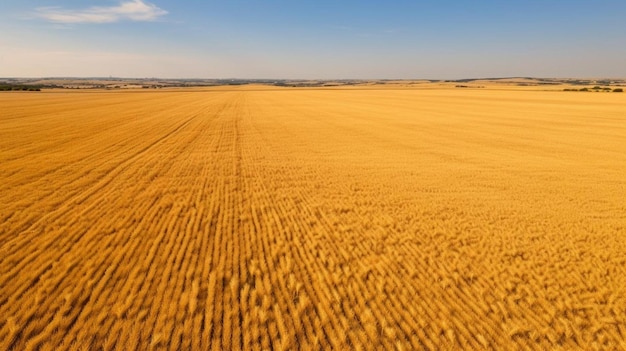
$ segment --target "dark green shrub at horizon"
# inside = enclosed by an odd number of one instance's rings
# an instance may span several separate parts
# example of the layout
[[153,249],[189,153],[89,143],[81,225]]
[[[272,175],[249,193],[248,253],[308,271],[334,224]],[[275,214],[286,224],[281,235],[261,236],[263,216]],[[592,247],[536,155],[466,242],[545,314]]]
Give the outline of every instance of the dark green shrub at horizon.
[[39,86],[18,85],[0,85],[0,91],[41,91],[41,87]]

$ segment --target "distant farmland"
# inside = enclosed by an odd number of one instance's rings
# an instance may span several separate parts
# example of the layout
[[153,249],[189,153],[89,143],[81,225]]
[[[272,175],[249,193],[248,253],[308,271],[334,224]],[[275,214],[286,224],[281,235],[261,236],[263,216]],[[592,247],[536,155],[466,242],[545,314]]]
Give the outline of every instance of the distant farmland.
[[512,89],[271,88],[241,87],[146,91],[57,91],[0,93],[0,350],[222,349],[227,350],[310,349],[430,349],[626,349],[626,94],[582,93]]

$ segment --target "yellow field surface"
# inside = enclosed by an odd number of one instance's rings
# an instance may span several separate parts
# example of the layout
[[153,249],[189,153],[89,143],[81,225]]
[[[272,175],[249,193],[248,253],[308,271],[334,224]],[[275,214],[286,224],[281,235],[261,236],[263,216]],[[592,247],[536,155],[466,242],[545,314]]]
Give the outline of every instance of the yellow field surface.
[[98,350],[169,349],[176,350],[361,349],[402,350],[479,349],[585,350],[626,348],[626,94],[484,89],[280,89],[259,87],[177,91],[78,92],[0,93],[0,350]]

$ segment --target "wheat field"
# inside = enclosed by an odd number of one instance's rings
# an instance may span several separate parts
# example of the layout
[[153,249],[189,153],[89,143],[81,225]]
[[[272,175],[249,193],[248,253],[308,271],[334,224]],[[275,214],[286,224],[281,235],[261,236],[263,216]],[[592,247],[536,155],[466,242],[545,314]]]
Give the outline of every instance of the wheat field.
[[401,89],[379,88],[310,89],[251,87],[146,91],[58,91],[0,94],[0,350],[323,350],[563,349],[602,350],[626,349],[626,95],[509,89]]

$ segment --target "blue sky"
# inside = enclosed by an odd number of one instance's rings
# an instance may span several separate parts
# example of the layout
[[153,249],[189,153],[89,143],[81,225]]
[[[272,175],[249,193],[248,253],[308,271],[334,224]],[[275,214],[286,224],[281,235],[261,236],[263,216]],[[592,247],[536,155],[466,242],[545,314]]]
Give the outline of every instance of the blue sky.
[[211,0],[1,0],[0,6],[0,77],[91,77],[95,76],[185,78],[284,78],[307,79],[370,78],[440,79],[524,76],[547,77],[607,77],[626,78],[626,1],[530,0],[423,1],[323,0],[312,1],[246,0],[215,1]]

